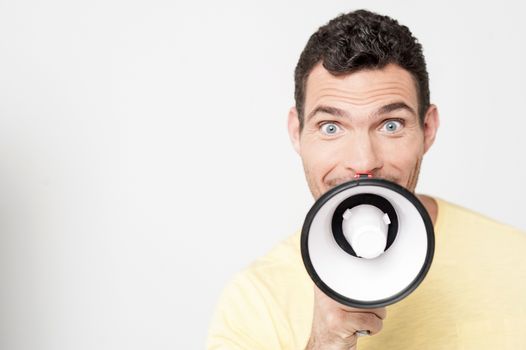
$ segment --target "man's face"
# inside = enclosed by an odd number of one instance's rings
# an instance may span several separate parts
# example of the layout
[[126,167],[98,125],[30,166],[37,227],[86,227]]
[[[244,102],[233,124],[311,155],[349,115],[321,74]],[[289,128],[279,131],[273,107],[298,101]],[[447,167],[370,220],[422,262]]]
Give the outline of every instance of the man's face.
[[418,103],[415,82],[409,72],[396,65],[391,64],[382,69],[364,70],[337,77],[330,73],[319,63],[309,75],[306,86],[304,120],[304,128],[300,130],[296,111],[293,107],[289,114],[289,132],[295,149],[301,156],[309,188],[316,199],[332,187],[352,179],[356,173],[370,172],[375,177],[387,179],[414,191],[416,185],[422,158],[433,142],[439,122],[436,107],[432,105],[427,111],[423,126],[418,121]]

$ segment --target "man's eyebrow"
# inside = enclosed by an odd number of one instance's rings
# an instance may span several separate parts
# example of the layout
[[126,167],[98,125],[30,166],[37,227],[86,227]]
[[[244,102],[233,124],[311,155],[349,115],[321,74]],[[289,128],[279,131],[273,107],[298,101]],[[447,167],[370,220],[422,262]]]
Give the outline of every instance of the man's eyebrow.
[[349,117],[349,114],[344,110],[334,107],[319,105],[321,106],[317,106],[314,110],[310,112],[306,118],[306,120],[308,120],[318,113],[324,113],[332,115],[336,117]]
[[373,118],[385,114],[398,110],[406,110],[408,111],[415,116],[417,116],[416,112],[410,106],[403,102],[395,102],[383,106],[375,112],[374,112],[372,116]]

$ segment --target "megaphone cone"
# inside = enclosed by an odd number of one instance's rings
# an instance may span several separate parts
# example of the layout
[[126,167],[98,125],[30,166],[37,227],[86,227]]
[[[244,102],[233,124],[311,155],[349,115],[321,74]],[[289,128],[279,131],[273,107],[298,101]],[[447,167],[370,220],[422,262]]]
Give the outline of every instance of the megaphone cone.
[[414,291],[423,280],[430,268],[434,252],[434,234],[432,222],[425,208],[415,195],[406,189],[390,181],[373,178],[359,178],[333,188],[318,199],[306,216],[301,235],[301,251],[304,264],[310,276],[319,289],[335,300],[345,305],[358,308],[376,308],[392,304],[404,298]]

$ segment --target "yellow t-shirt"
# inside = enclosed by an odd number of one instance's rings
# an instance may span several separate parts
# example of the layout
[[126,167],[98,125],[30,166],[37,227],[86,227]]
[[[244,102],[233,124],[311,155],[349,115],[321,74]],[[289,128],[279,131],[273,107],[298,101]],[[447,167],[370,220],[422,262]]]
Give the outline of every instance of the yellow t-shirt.
[[[437,199],[438,215],[435,225],[436,246],[434,260],[427,276],[420,286],[410,295],[398,303],[387,307],[387,317],[379,334],[358,339],[358,349],[421,350],[473,350],[488,349],[511,350],[526,349],[526,281],[526,234],[517,230],[450,203]],[[235,277],[224,291],[211,324],[207,345],[207,349],[304,349],[310,335],[313,307],[313,284],[303,265],[299,244],[301,234],[297,233],[274,248],[268,255],[259,259]]]

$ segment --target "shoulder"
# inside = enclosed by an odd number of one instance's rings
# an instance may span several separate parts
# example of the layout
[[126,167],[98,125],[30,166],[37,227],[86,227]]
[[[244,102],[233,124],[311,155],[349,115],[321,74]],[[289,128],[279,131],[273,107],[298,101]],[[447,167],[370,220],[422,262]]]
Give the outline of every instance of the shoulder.
[[437,220],[435,227],[438,233],[443,232],[454,232],[461,231],[465,234],[475,234],[479,237],[500,235],[497,237],[501,239],[508,237],[516,239],[526,241],[526,233],[509,225],[502,223],[487,216],[477,212],[435,197],[437,205]]
[[300,234],[296,233],[278,244],[266,255],[256,260],[246,268],[236,274],[226,286],[218,303],[209,333],[209,344],[225,344],[230,341],[236,343],[244,342],[246,348],[258,349],[263,348],[279,348],[286,343],[295,348],[296,341],[303,338],[304,323],[309,323],[312,299],[312,285],[303,265],[299,246]]
[[[415,294],[422,298],[417,301],[423,306],[433,297],[441,307],[433,312],[445,320],[450,319],[447,325],[455,324],[458,338],[470,344],[479,344],[476,331],[484,333],[499,328],[504,329],[512,340],[514,332],[520,332],[524,325],[523,319],[526,312],[526,303],[524,297],[526,290],[526,233],[469,209],[437,198],[438,216],[435,226],[435,253],[432,266],[427,279]],[[447,310],[456,310],[462,317],[458,317]],[[443,324],[437,320],[437,329]]]
[[[487,293],[513,299],[524,293],[526,289],[526,255],[524,251],[526,247],[526,234],[520,230],[494,220],[486,216],[454,204],[438,199],[438,217],[435,226],[435,254],[432,268],[438,281],[443,284],[450,285],[462,286],[462,293],[470,292],[476,295],[481,293],[477,290],[483,284]],[[513,285],[513,288],[501,289],[505,285]],[[522,307],[526,307],[526,302]]]
[[268,253],[256,260],[244,270],[235,277],[234,282],[240,285],[245,285],[249,284],[258,291],[258,296],[259,300],[265,300],[266,305],[274,312],[280,312],[277,310],[286,310],[290,309],[291,304],[298,300],[302,300],[311,296],[305,291],[311,291],[311,281],[304,267],[300,249],[300,233],[298,232],[278,244]]
[[265,255],[257,259],[243,271],[249,275],[265,277],[265,276],[272,275],[277,272],[294,272],[299,268],[303,268],[301,257],[300,244],[300,232],[297,232],[279,243]]

